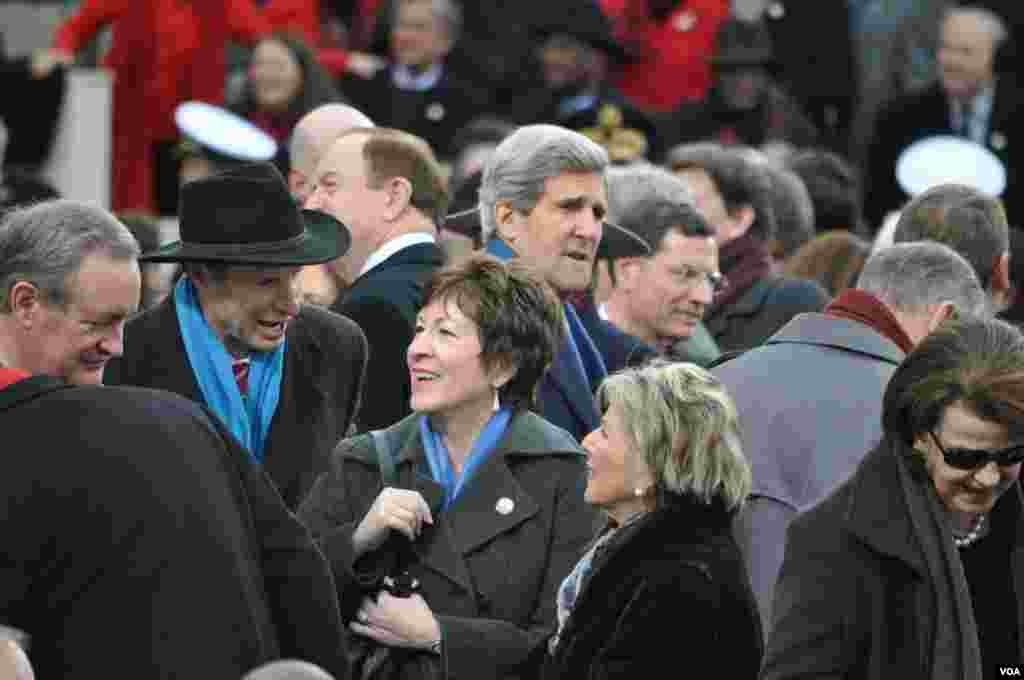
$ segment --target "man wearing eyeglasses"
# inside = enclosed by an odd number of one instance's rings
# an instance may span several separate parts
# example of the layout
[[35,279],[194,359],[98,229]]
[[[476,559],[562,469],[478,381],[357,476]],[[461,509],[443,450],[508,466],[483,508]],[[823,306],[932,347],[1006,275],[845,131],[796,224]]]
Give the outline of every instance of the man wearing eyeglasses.
[[752,494],[735,521],[735,536],[743,552],[768,640],[776,582],[783,559],[787,527],[795,515],[817,503],[840,482],[849,477],[881,437],[882,396],[890,377],[905,356],[943,321],[957,313],[981,315],[989,309],[987,297],[968,261],[945,245],[924,241],[894,245],[875,253],[866,263],[855,287],[843,292],[821,313],[799,314],[762,345],[712,369],[733,397],[739,414],[744,451],[752,465]]
[[668,354],[679,340],[691,337],[698,328],[715,293],[726,283],[719,270],[718,252],[713,229],[693,206],[685,182],[666,171],[655,167],[633,166],[609,171],[609,206],[611,219],[652,246],[649,254],[617,258],[612,265],[613,288],[606,302],[598,311],[613,325],[654,348],[661,354]]

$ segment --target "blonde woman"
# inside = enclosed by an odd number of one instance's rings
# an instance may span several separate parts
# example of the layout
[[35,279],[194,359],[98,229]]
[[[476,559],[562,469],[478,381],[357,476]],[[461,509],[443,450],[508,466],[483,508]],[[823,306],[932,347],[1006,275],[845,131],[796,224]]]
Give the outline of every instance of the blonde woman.
[[658,678],[673,660],[701,657],[723,678],[756,678],[763,650],[759,615],[740,554],[730,530],[731,519],[751,489],[750,469],[740,447],[735,406],[718,380],[694,364],[660,362],[607,377],[598,394],[603,416],[601,426],[584,440],[590,474],[585,496],[588,503],[604,510],[610,523],[561,586],[558,595],[558,633],[549,641],[544,678]]

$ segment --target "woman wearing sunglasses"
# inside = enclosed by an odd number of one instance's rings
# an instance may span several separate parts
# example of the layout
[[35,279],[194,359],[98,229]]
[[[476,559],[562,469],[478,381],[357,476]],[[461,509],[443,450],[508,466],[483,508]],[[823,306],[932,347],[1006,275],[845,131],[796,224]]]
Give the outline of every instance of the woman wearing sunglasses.
[[1024,454],[1024,337],[1016,328],[997,320],[966,319],[946,322],[914,350],[892,376],[883,400],[883,441],[865,457],[854,475],[821,503],[793,521],[788,532],[785,559],[775,591],[774,624],[762,677],[768,679],[801,677],[979,679],[1000,676],[999,668],[1021,669],[1024,658],[1024,521],[1022,497],[1018,479]]

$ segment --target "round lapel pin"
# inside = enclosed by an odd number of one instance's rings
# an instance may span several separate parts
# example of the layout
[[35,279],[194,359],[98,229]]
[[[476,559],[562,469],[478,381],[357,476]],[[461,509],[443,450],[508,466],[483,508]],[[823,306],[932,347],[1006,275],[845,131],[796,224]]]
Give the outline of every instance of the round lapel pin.
[[768,13],[771,18],[777,20],[782,18],[785,14],[785,9],[784,5],[780,2],[772,2],[768,8]]
[[495,508],[498,513],[504,515],[510,514],[514,509],[515,505],[513,500],[507,497],[503,497],[497,501]]
[[427,107],[426,112],[426,117],[433,122],[438,122],[443,119],[446,113],[443,105],[436,102]]

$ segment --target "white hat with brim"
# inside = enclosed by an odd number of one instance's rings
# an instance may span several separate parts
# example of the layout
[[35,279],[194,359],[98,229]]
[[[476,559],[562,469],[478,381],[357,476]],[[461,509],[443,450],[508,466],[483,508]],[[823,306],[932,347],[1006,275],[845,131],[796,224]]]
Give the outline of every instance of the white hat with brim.
[[192,101],[180,104],[175,111],[175,120],[179,129],[185,136],[211,153],[224,158],[242,162],[268,161],[273,158],[277,152],[277,143],[271,136],[245,119],[223,108],[202,102]]
[[963,137],[942,135],[921,139],[907,147],[899,156],[896,165],[896,177],[902,189],[912,197],[939,185],[946,184],[959,184],[968,186],[993,197],[1001,196],[1006,187],[1006,168],[1002,161],[987,148]]

